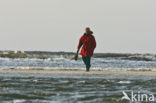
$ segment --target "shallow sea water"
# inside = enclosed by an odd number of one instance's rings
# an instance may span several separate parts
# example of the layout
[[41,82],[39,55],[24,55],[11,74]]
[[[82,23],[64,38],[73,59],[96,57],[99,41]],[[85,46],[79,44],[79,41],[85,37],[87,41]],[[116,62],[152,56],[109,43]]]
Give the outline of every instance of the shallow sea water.
[[[91,75],[85,74],[86,75],[76,74],[23,74],[5,74],[1,73],[0,76],[0,103],[123,103],[120,98],[123,96],[122,92],[125,91],[126,93],[130,93],[132,91],[136,92],[141,91],[141,93],[145,93],[149,94],[152,93],[156,98],[156,77],[148,76],[130,76],[108,75],[94,75],[96,74]],[[143,103],[141,102],[133,102],[136,103]],[[127,103],[129,102],[124,102]],[[151,102],[154,103],[156,102]]]

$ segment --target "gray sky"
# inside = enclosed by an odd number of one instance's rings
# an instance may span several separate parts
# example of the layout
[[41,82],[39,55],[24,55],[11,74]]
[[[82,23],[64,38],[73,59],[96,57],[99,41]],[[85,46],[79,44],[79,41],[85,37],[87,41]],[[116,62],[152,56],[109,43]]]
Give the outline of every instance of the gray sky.
[[97,41],[97,45],[96,52],[105,52],[140,53],[156,53],[156,0],[0,0],[0,50],[33,50],[56,51],[76,51],[77,46],[79,38],[83,33],[84,27],[90,27],[93,31]]

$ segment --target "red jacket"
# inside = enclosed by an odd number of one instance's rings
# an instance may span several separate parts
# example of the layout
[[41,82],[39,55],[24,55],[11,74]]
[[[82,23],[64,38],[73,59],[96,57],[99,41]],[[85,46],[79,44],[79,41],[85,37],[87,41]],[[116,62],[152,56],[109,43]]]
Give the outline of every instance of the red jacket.
[[96,41],[93,35],[92,36],[93,32],[90,32],[92,33],[88,35],[86,34],[85,34],[81,37],[79,41],[78,50],[82,47],[80,46],[83,46],[81,50],[81,55],[86,57],[91,56],[93,56],[94,49],[96,48]]

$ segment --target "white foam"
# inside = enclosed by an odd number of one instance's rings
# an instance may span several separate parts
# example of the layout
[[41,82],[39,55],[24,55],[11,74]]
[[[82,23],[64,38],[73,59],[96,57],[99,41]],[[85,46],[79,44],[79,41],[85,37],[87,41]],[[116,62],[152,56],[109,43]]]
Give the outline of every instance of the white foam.
[[117,83],[124,84],[130,84],[132,82],[130,81],[120,81]]
[[25,102],[25,100],[21,100],[15,99],[17,100],[13,100],[13,103],[21,103]]

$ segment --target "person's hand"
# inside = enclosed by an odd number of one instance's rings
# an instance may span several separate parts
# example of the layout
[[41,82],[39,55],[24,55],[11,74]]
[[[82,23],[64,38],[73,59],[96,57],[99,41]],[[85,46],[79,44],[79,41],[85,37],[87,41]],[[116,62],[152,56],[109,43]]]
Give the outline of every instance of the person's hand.
[[74,58],[77,62],[78,58],[78,54],[76,53]]

